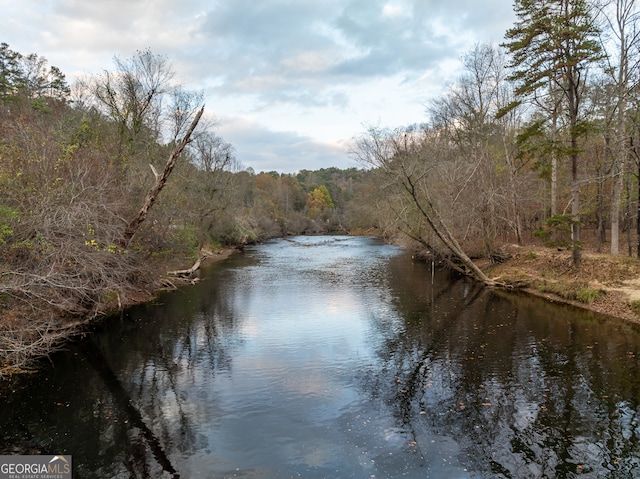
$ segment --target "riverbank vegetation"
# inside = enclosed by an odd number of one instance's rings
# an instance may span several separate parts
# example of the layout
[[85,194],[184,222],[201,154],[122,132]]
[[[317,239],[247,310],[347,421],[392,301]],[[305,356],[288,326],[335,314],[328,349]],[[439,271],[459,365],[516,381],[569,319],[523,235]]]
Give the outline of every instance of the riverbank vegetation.
[[501,282],[479,267],[476,259],[487,258],[490,264],[502,263],[510,256],[506,245],[542,244],[571,252],[574,272],[579,275],[584,250],[636,256],[640,246],[638,239],[638,179],[640,175],[639,52],[638,8],[634,0],[613,0],[604,3],[581,0],[546,0],[542,2],[515,1],[517,23],[507,31],[503,45],[478,44],[462,58],[464,70],[442,96],[430,102],[427,108],[428,123],[395,128],[373,126],[356,140],[352,154],[363,164],[380,175],[380,184],[387,185],[387,229],[395,228],[460,271],[492,286]]
[[217,134],[213,114],[203,116],[203,96],[179,85],[168,59],[145,50],[128,59],[115,59],[113,69],[68,86],[64,73],[36,54],[20,54],[4,43],[0,47],[0,306],[0,362],[3,373],[28,367],[33,358],[46,353],[86,321],[145,298],[158,289],[177,282],[176,275],[167,278],[167,271],[178,272],[207,255],[274,236],[348,230],[348,204],[365,172],[354,169],[301,170],[296,176],[243,170],[232,146]]
[[[44,354],[88,320],[148,297],[154,291],[176,282],[165,273],[172,270],[193,273],[188,267],[209,254],[282,235],[327,233],[378,234],[490,285],[530,288],[584,304],[609,304],[638,274],[640,187],[640,42],[636,1],[611,0],[605,5],[584,0],[516,0],[517,23],[506,33],[504,45],[478,44],[462,57],[463,71],[441,95],[428,103],[424,124],[393,127],[371,126],[352,142],[351,155],[361,168],[304,170],[291,174],[245,170],[232,145],[217,134],[213,106],[203,109],[203,95],[180,85],[169,60],[145,50],[127,59],[115,58],[112,68],[69,85],[63,72],[35,53],[24,54],[0,44],[0,309],[0,375],[29,367],[33,357]],[[633,300],[618,301],[618,308],[633,313]],[[595,276],[603,268],[619,272],[609,279]]]

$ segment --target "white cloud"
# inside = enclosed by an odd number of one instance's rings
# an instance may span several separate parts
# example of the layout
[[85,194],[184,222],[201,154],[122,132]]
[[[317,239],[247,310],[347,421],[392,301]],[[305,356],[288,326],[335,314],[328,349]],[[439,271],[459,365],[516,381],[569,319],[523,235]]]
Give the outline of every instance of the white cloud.
[[166,55],[188,87],[205,90],[207,107],[220,118],[221,134],[236,147],[240,162],[257,170],[294,170],[327,166],[353,166],[343,146],[369,122],[397,126],[426,120],[423,107],[429,98],[440,94],[445,83],[455,79],[460,56],[477,42],[500,41],[514,19],[510,0],[483,2],[468,0],[265,0],[178,0],[26,0],[22,2],[0,0],[2,40],[21,53],[38,53],[69,76],[111,69],[114,55],[126,59],[139,50],[150,49],[153,53]]
[[292,173],[305,169],[316,169],[336,166],[336,157],[341,159],[341,167],[349,167],[354,166],[348,156],[346,143],[317,140],[294,131],[279,130],[270,128],[262,124],[254,118],[248,117],[221,117],[219,134],[234,145],[239,159],[245,168],[251,167],[256,171],[278,171],[282,173]]
[[382,12],[384,16],[392,17],[396,16],[400,16],[404,13],[405,13],[403,8],[399,5],[395,4],[386,4],[383,8]]

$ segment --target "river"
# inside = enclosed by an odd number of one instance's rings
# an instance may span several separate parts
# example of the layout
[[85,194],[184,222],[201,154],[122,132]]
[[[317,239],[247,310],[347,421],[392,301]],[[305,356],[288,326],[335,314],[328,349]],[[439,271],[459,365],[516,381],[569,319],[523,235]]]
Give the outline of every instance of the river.
[[37,453],[72,454],[75,478],[141,478],[145,477],[286,479],[497,478],[640,478],[640,330],[632,325],[528,297],[487,289],[468,281],[413,260],[407,252],[369,237],[315,236],[268,241],[206,268],[199,284],[161,295],[157,302],[130,309],[47,362],[41,371],[17,382],[13,391],[0,398],[0,454]]

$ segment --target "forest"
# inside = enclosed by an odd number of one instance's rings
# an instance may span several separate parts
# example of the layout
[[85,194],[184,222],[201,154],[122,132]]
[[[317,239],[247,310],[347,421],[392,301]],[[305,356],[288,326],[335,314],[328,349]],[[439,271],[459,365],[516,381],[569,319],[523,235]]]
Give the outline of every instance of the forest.
[[80,79],[71,87],[62,72],[38,54],[21,54],[5,43],[0,45],[0,292],[1,324],[0,363],[19,369],[78,329],[81,324],[146,298],[154,291],[177,284],[180,278],[168,278],[167,271],[190,265],[208,254],[282,235],[333,232],[345,233],[371,225],[365,213],[352,208],[368,174],[364,170],[328,168],[315,171],[301,169],[296,175],[243,170],[232,145],[216,134],[216,124],[202,114],[203,94],[185,89],[174,81],[175,73],[167,58],[144,50],[129,59],[115,58],[113,70]]
[[433,256],[457,270],[490,285],[496,285],[474,262],[480,257],[496,263],[505,260],[503,245],[534,243],[571,250],[575,269],[586,246],[615,255],[638,256],[640,152],[640,43],[635,0],[611,0],[605,4],[584,0],[515,0],[516,21],[501,44],[477,44],[462,57],[463,72],[426,106],[425,123],[392,127],[370,126],[352,141],[350,154],[360,168],[301,170],[294,175],[245,169],[233,146],[216,133],[215,106],[204,105],[204,94],[181,86],[169,58],[145,50],[115,61],[100,74],[88,75],[69,84],[64,73],[37,53],[16,52],[6,43],[0,44],[0,345],[1,376],[31,367],[33,358],[45,354],[92,319],[117,311],[177,282],[168,272],[188,266],[209,254],[279,236],[322,233],[373,234]]

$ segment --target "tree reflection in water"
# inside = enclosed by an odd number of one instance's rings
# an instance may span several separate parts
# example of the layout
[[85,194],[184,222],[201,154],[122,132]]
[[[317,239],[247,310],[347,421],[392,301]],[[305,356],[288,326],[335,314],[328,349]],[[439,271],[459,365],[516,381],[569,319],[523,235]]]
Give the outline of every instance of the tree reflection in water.
[[[408,255],[388,254],[384,246],[362,239],[308,240],[308,244],[274,243],[214,268],[211,280],[158,299],[159,304],[135,307],[119,325],[115,319],[77,348],[54,358],[49,369],[27,380],[28,387],[2,398],[4,408],[0,409],[0,454],[40,451],[73,454],[77,478],[211,477],[304,477],[318,479],[353,477],[472,478],[639,477],[640,336],[638,328],[526,297],[489,290],[439,271],[432,286],[430,266],[411,262]],[[250,269],[261,258],[267,263],[276,257],[269,267]],[[262,315],[265,301],[272,310]]]
[[405,331],[381,353],[394,364],[396,391],[387,397],[398,418],[411,432],[416,450],[424,455],[436,438],[456,444],[450,449],[460,452],[467,467],[484,477],[540,478],[583,477],[633,478],[640,474],[639,382],[637,358],[640,354],[636,328],[534,299],[482,289],[465,281],[436,283],[422,310],[415,302],[407,301],[403,296],[421,294],[415,289],[424,288],[423,271],[417,276],[392,274],[397,307],[405,319]]
[[[191,392],[201,390],[202,384],[208,384],[215,374],[222,374],[230,369],[231,357],[224,340],[235,327],[235,318],[227,297],[223,295],[203,295],[196,287],[181,291],[181,301],[174,297],[160,308],[142,306],[131,311],[130,316],[118,335],[102,334],[99,349],[108,351],[112,366],[123,379],[124,388],[132,392],[128,402],[139,408],[127,415],[134,419],[139,409],[140,421],[131,421],[135,429],[132,445],[122,463],[134,478],[148,477],[149,470],[160,465],[161,472],[175,478],[181,477],[159,444],[165,444],[172,458],[192,455],[208,447],[207,438],[198,432],[199,418],[216,417],[215,397],[205,401],[192,401]],[[136,330],[140,322],[159,333],[154,335],[127,334],[127,325]],[[117,397],[118,386],[109,390]],[[196,411],[195,406],[207,409]],[[149,307],[153,313],[146,313]],[[103,358],[103,364],[110,362]]]

